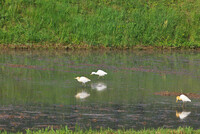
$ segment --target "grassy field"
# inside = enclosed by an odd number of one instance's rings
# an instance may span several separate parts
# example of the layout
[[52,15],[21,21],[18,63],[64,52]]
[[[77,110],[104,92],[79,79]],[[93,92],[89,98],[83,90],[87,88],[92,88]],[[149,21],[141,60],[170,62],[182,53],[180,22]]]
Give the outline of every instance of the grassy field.
[[133,47],[138,45],[145,46],[183,47],[195,48],[200,46],[200,0],[160,0],[162,1],[154,0],[14,0],[0,0],[0,44],[5,44],[20,45],[18,44],[29,45],[35,44],[44,45],[54,44],[61,46],[92,46],[115,47],[121,48],[128,47]]
[[[66,126],[65,128],[57,130],[49,129],[43,129],[35,131],[28,130],[27,129],[26,134],[199,134],[200,132],[200,130],[194,130],[191,128],[190,127],[182,128],[181,127],[177,129],[165,129],[161,128],[157,129],[148,129],[140,130],[136,131],[131,129],[129,130],[114,130],[110,129],[102,130],[85,130],[87,131],[79,130],[74,130],[76,131],[69,130]],[[5,131],[1,133],[3,134],[7,134],[7,132]],[[17,134],[22,134],[22,132],[18,132]]]
[[191,128],[186,128],[170,129],[151,129],[135,131],[136,130],[111,130],[113,129],[102,130],[96,131],[98,130],[90,130],[84,131],[80,130],[74,131],[69,130],[67,127],[64,129],[56,130],[50,129],[52,130],[44,129],[45,130],[31,131],[27,130],[26,133],[29,134],[39,134],[44,133],[42,134],[48,133],[65,134],[63,133],[72,134],[92,134],[96,133],[101,134],[133,134],[131,133],[138,134],[150,134],[150,133],[154,134],[158,133],[163,134],[173,133],[174,134],[196,134],[200,133],[200,130],[194,130]]

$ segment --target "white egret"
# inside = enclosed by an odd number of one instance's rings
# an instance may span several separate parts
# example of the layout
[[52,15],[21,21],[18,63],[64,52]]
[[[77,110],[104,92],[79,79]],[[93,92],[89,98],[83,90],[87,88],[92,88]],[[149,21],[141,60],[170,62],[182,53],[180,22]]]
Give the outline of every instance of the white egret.
[[102,77],[108,74],[106,72],[102,70],[98,70],[97,72],[92,72],[91,75],[93,75],[94,74],[100,76],[98,77]]
[[185,102],[191,102],[191,101],[188,97],[183,94],[181,94],[181,95],[176,97],[176,102],[180,101],[178,100]]
[[181,95],[176,97],[176,102],[180,101],[178,100],[183,101],[183,103],[182,107],[184,107],[184,103],[187,102],[191,102],[191,101],[188,97],[183,94],[181,94]]
[[92,81],[86,77],[82,76],[81,77],[77,77],[75,78],[77,81],[82,83],[83,84],[88,83],[86,82]]
[[80,99],[84,99],[90,96],[91,95],[84,91],[81,92],[76,94],[75,97]]
[[176,117],[180,117],[178,118],[183,119],[187,117],[191,112],[187,112],[183,111],[184,112],[177,112],[176,110]]

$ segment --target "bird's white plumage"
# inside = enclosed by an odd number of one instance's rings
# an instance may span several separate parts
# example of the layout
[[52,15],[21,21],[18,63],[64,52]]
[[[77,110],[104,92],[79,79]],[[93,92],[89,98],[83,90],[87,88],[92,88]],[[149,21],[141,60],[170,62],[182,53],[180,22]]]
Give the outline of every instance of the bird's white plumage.
[[90,96],[91,95],[84,91],[81,92],[76,94],[75,97],[80,99],[84,99]]
[[183,102],[191,102],[191,101],[188,97],[183,94],[181,94],[180,97]]
[[176,116],[180,118],[181,119],[183,119],[187,117],[191,112],[186,112],[184,111],[180,113],[178,112],[176,112]]
[[90,81],[92,81],[86,77],[82,76],[81,77],[77,77],[74,79],[78,79],[76,80],[84,84]]
[[106,72],[102,70],[98,70],[97,72],[92,72],[91,75],[95,74],[96,75],[100,76],[104,76],[108,74]]

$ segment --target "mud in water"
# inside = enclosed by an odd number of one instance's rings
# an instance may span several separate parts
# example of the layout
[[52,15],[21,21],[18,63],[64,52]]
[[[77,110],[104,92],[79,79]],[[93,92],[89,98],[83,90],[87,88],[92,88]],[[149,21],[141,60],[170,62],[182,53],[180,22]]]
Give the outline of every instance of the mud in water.
[[[55,129],[66,125],[73,130],[77,127],[84,129],[98,129],[102,128],[123,129],[128,129],[132,128],[137,130],[151,128],[175,128],[189,126],[195,129],[200,128],[200,104],[199,100],[200,74],[200,53],[192,52],[155,52],[157,53],[138,51],[89,51],[61,51],[18,51],[6,52],[0,51],[0,130],[6,130],[10,132],[23,131],[26,129],[33,129],[44,128],[51,126]],[[193,100],[182,108],[182,102],[176,103],[175,96],[179,95],[183,93]],[[99,69],[104,70],[109,74],[104,77],[99,79],[97,75],[90,75],[92,71],[95,72]],[[83,76],[88,77],[91,81],[83,85],[73,78]],[[91,95],[85,98],[75,98],[75,94],[83,92],[83,91]]]
[[162,92],[157,92],[153,93],[156,95],[165,96],[178,96],[182,94],[183,94],[189,97],[189,98],[200,99],[200,95],[199,94],[191,93],[184,93],[172,92],[164,91],[160,91]]

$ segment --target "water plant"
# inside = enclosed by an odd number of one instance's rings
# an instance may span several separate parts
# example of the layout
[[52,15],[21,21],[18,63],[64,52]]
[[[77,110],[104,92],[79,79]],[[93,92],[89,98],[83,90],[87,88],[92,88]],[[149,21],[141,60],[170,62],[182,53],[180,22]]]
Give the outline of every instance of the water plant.
[[[57,130],[47,128],[38,130],[26,130],[26,134],[50,134],[48,133],[55,134],[106,134],[111,133],[122,134],[120,133],[127,134],[133,134],[131,133],[138,134],[142,134],[159,133],[165,134],[169,133],[178,134],[184,133],[185,134],[189,134],[193,133],[195,134],[200,133],[200,130],[195,130],[192,128],[188,127],[182,128],[184,127],[180,127],[176,129],[166,129],[162,128],[154,129],[150,129],[138,130],[138,131],[131,129],[127,130],[123,129],[117,130],[109,129],[92,130],[93,129],[86,130],[82,130],[80,129],[73,131],[68,128],[69,127],[65,127]],[[7,134],[7,132],[5,131],[0,132],[3,134]],[[17,132],[17,134],[22,134],[22,132]]]

